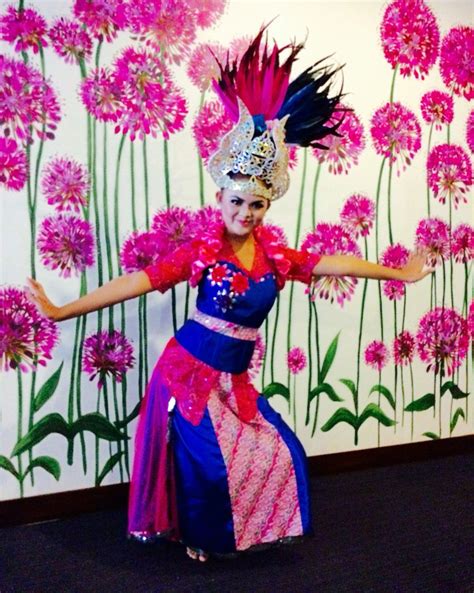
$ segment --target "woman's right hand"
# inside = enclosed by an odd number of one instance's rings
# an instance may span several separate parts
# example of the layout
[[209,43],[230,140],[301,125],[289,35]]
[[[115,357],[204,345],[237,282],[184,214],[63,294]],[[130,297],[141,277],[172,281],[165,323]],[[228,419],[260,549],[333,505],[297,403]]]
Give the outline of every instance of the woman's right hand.
[[30,299],[38,308],[43,315],[49,319],[56,321],[60,320],[60,308],[53,304],[51,300],[47,296],[42,285],[37,281],[31,278],[27,278],[27,293]]

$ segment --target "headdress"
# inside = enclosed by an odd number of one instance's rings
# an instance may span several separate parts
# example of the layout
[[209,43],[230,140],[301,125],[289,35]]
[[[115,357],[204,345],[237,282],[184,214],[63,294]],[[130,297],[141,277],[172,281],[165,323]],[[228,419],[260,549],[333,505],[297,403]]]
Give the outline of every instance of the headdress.
[[[329,98],[329,92],[333,78],[339,67],[324,66],[321,60],[312,65],[290,83],[291,68],[304,44],[292,43],[279,49],[275,43],[270,53],[267,40],[262,47],[262,37],[266,27],[262,27],[240,59],[229,63],[229,55],[224,66],[217,60],[220,71],[219,78],[213,81],[214,88],[232,119],[237,122],[234,128],[222,138],[219,150],[209,158],[209,172],[219,187],[249,192],[272,200],[280,198],[287,190],[289,184],[287,143],[305,147],[328,148],[319,142],[328,134],[339,135],[337,131],[343,117],[334,124],[327,123],[335,111],[345,111],[338,108],[341,92]],[[280,64],[280,54],[286,50],[290,52],[286,60]]]

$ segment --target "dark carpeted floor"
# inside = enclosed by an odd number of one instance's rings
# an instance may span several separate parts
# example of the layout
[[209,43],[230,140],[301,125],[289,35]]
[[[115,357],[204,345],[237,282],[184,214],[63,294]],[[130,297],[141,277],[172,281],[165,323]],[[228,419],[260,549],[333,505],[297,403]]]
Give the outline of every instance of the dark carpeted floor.
[[205,564],[198,564],[187,558],[181,546],[170,544],[146,546],[125,540],[126,511],[114,511],[86,514],[66,520],[0,530],[1,577],[0,593],[474,593],[474,455],[464,454],[428,461],[320,477],[313,480],[314,537],[303,544],[283,547],[244,555],[233,560],[211,560]]

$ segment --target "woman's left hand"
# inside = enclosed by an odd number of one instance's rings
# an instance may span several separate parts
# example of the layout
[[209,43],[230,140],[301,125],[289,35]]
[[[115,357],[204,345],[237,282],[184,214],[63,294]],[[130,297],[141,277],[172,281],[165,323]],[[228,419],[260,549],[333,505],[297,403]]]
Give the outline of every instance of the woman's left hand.
[[407,264],[400,269],[403,276],[402,280],[405,282],[416,282],[435,271],[435,268],[427,265],[426,262],[426,253],[422,251],[415,251],[410,254]]

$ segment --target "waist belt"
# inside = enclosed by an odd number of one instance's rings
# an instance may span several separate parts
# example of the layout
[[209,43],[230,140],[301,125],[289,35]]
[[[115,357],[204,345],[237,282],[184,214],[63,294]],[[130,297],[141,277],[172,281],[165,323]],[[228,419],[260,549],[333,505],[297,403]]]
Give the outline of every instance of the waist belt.
[[193,320],[208,329],[223,335],[241,340],[256,342],[258,329],[252,328],[236,324],[232,322],[217,318],[197,310],[196,310],[193,317]]

